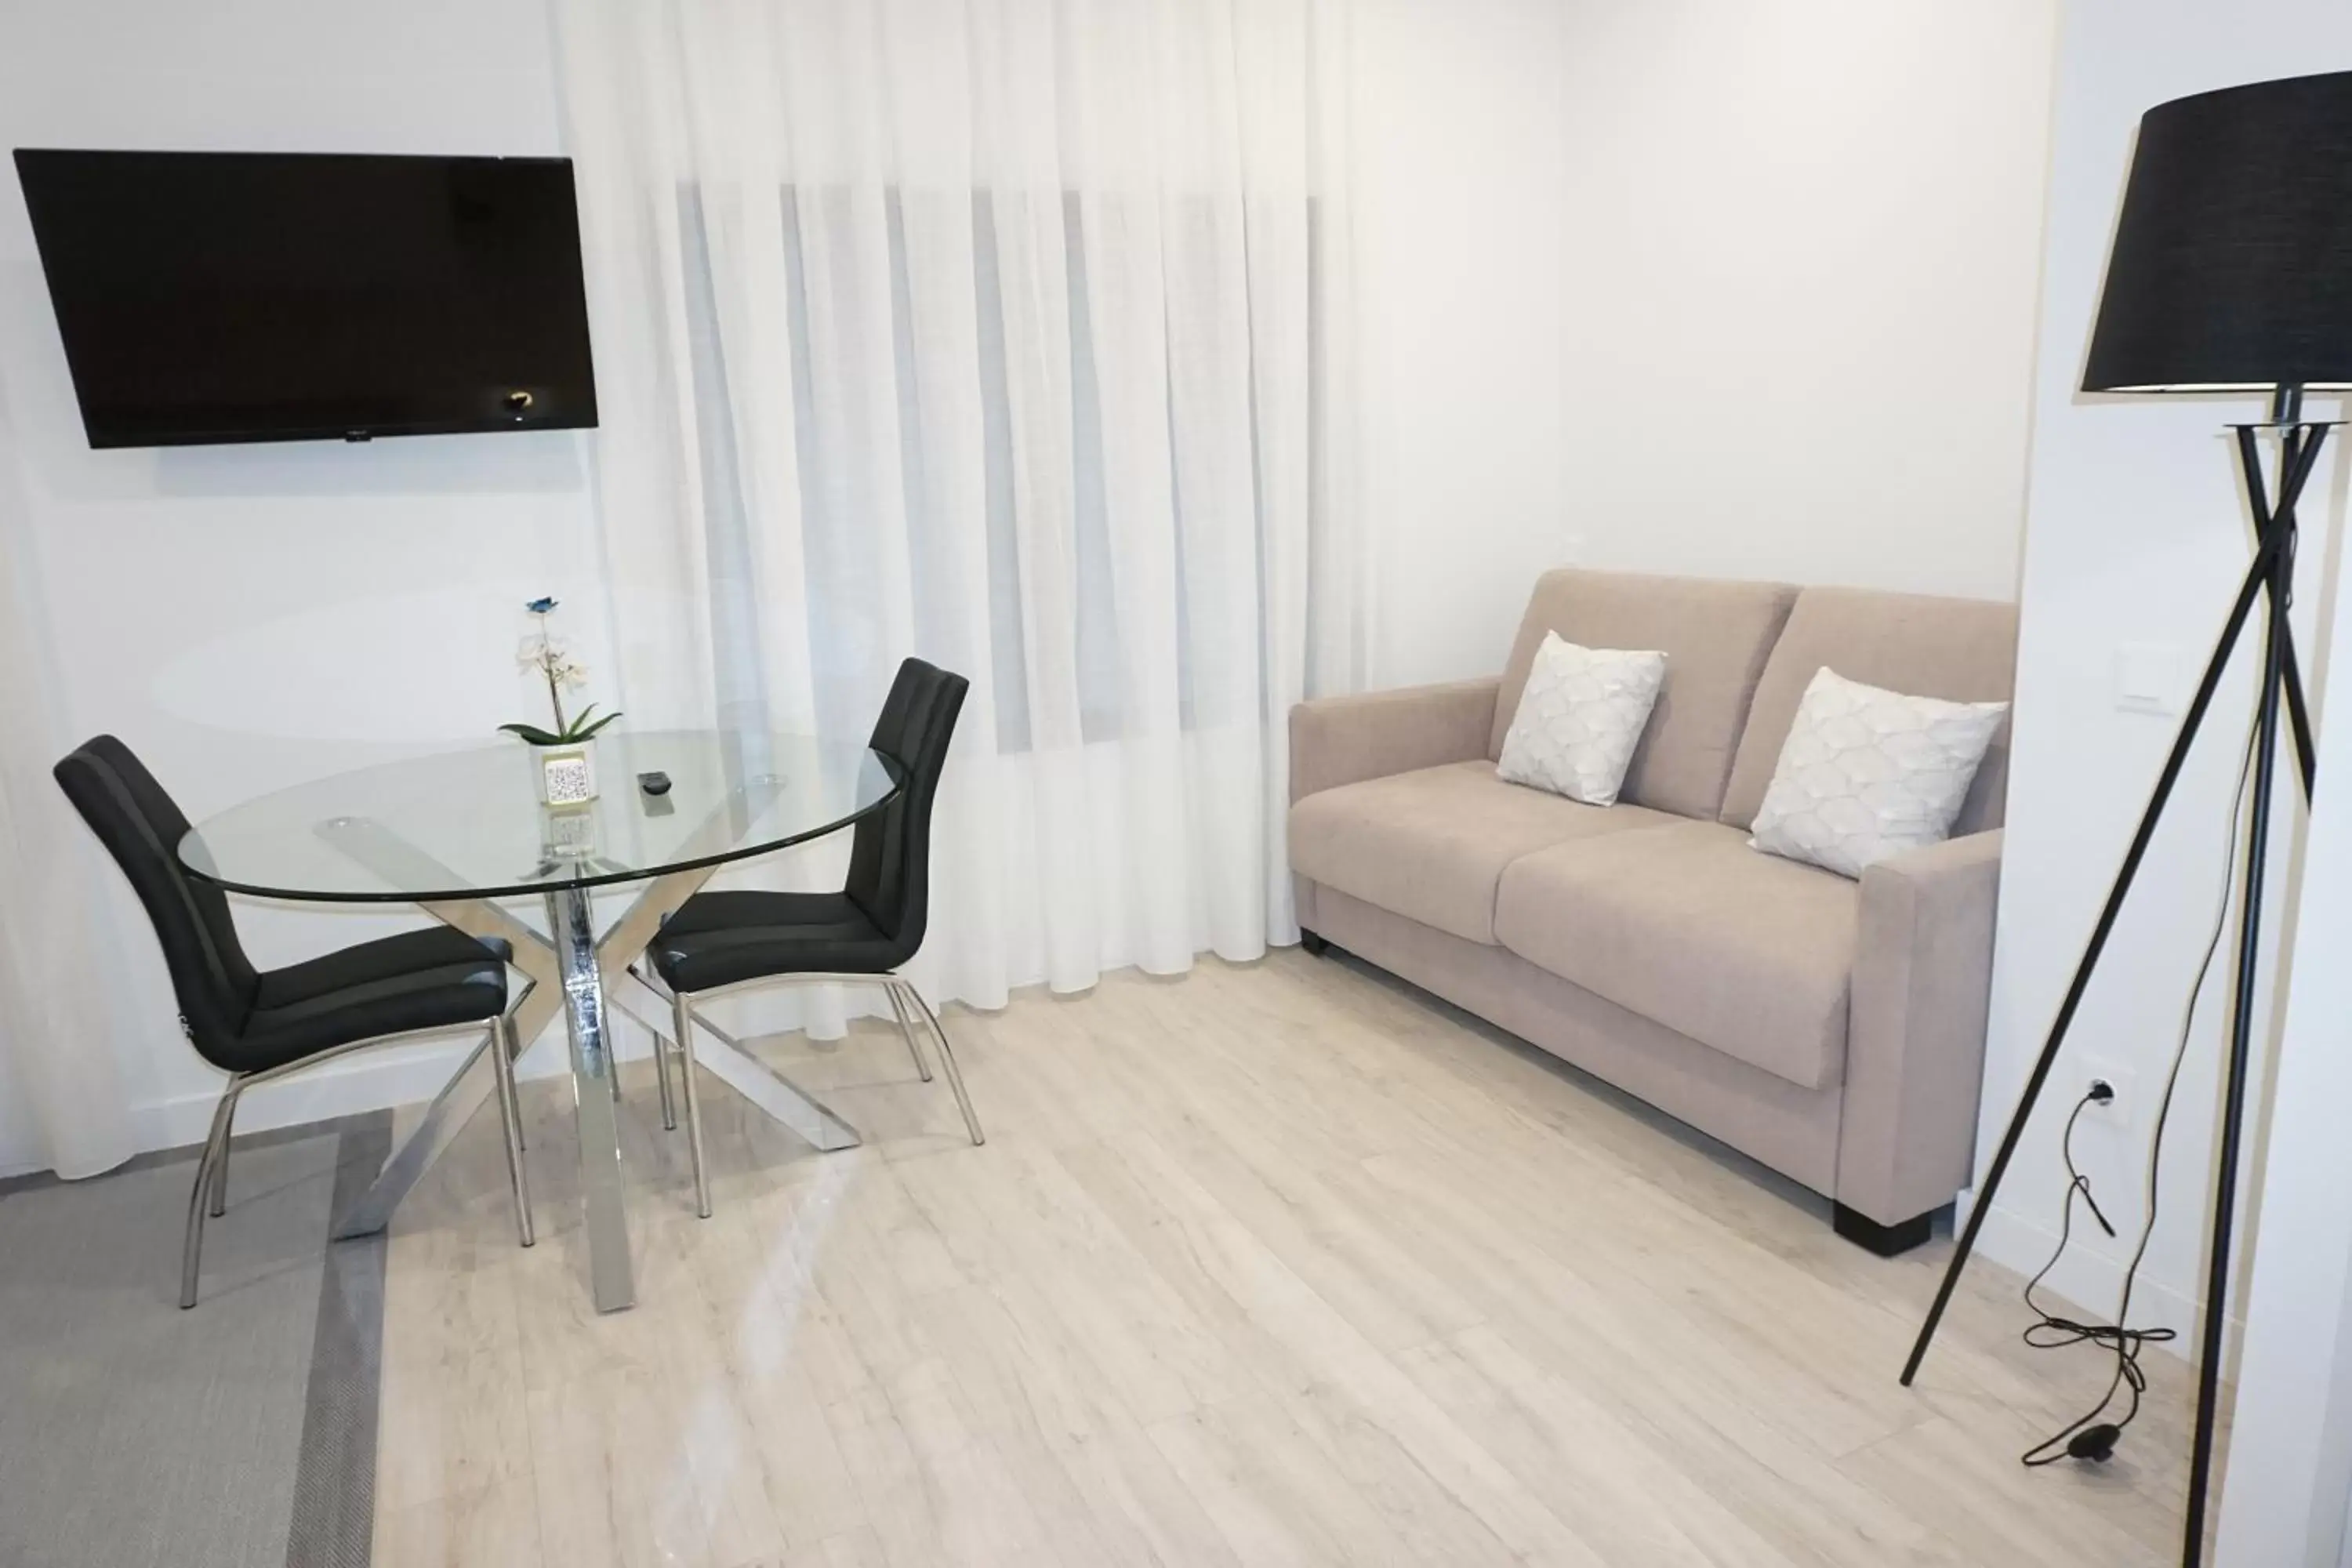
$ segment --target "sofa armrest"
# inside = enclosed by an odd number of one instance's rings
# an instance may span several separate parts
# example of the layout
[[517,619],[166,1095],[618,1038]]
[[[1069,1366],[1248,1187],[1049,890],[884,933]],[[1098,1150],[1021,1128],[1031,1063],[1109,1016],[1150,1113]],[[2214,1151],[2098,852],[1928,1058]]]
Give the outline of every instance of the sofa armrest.
[[1309,700],[1292,707],[1290,720],[1290,801],[1348,784],[1487,755],[1499,678],[1486,679]]
[[1898,1225],[1948,1204],[1969,1178],[1983,1068],[2002,834],[1998,829],[1948,840],[1870,866],[1861,878],[1858,941],[1853,975],[1848,1048],[1836,1182],[1836,1201],[1885,1226]]

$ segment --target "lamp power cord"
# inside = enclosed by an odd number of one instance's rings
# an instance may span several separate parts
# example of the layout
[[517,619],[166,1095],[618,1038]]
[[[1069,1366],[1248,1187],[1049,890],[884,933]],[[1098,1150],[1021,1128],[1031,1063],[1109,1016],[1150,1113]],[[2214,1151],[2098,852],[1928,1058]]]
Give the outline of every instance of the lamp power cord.
[[2221,886],[2216,914],[2188,997],[2157,1114],[2145,1173],[2145,1213],[2126,1272],[2113,1321],[2088,1321],[2049,1310],[2036,1293],[2064,1255],[2073,1237],[2077,1202],[2111,1239],[2117,1233],[2097,1204],[2090,1179],[2075,1163],[2072,1142],[2083,1111],[2113,1100],[2113,1088],[2095,1079],[2069,1115],[2061,1144],[2068,1182],[2058,1245],[2022,1290],[2023,1300],[2036,1320],[2021,1336],[2032,1349],[2055,1350],[2088,1343],[2113,1354],[2116,1366],[2106,1389],[2095,1405],[2021,1457],[2025,1467],[2039,1468],[2067,1458],[2105,1461],[2139,1412],[2148,1379],[2139,1359],[2146,1345],[2173,1341],[2177,1331],[2167,1326],[2129,1327],[2134,1292],[2159,1214],[2161,1152],[2180,1075],[2190,1044],[2197,1008],[2222,939],[2238,884],[2238,847],[2259,729],[2251,728],[2233,792]]

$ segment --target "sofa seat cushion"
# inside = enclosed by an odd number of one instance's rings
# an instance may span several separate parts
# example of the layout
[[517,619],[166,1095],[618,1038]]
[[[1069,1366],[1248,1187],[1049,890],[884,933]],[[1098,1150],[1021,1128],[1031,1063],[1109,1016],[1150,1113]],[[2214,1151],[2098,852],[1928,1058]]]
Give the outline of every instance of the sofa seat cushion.
[[1858,884],[1831,873],[1752,850],[1741,831],[1720,824],[1686,823],[1655,831],[1561,844],[1516,858],[1501,877],[1493,927],[1499,944],[1563,979],[1752,1066],[1808,1089],[1833,1083],[1842,1076],[1857,928]]
[[1498,779],[1494,763],[1481,758],[1365,781],[1305,796],[1291,808],[1288,853],[1294,872],[1381,909],[1477,943],[1494,944],[1496,889],[1506,868],[1528,853],[1560,844],[1687,823],[1688,819],[1630,805],[1597,807]]

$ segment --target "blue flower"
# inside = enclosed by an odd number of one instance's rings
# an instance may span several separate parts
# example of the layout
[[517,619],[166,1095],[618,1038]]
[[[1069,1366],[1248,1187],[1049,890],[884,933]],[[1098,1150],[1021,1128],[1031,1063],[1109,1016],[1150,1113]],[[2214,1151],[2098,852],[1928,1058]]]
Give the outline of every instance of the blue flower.
[[551,596],[544,596],[529,602],[526,606],[529,612],[537,615],[547,615],[557,607],[558,601]]

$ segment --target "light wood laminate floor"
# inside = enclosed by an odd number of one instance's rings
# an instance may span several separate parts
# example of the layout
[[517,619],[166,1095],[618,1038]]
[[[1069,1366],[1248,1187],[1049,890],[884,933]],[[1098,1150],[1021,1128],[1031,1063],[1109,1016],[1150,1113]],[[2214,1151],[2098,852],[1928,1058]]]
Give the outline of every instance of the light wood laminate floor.
[[1164,982],[1125,973],[1075,999],[1024,993],[1002,1015],[949,1014],[990,1143],[968,1146],[944,1081],[919,1085],[895,1033],[866,1023],[835,1047],[768,1043],[872,1135],[864,1149],[818,1156],[704,1079],[717,1214],[695,1219],[682,1135],[660,1132],[649,1075],[633,1080],[626,1120],[641,1306],[602,1319],[588,1307],[567,1098],[547,1083],[528,1091],[541,1245],[514,1247],[494,1118],[481,1117],[403,1210],[390,1246],[377,1502],[377,1563],[928,1568],[944,1564],[2137,1564],[2172,1559],[2188,1370],[2156,1352],[2152,1407],[2106,1468],[2022,1470],[2016,1456],[2096,1395],[2105,1361],[2022,1351],[2013,1275],[1977,1267],[1916,1390],[1894,1377],[1950,1243],[1883,1262],[1831,1236],[1824,1205],[1388,979],[1293,950]]

